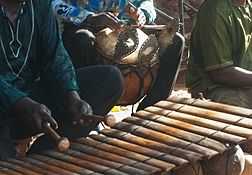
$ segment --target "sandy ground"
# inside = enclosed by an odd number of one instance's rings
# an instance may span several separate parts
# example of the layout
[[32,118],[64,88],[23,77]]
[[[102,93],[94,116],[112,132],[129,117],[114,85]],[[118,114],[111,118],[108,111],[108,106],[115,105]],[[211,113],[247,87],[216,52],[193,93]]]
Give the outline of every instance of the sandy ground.
[[[121,106],[116,106],[111,110],[110,114],[114,115],[116,118],[116,122],[120,122],[121,121],[125,118],[131,116],[131,114],[135,112],[137,108],[138,104],[137,102],[135,105]],[[190,98],[191,96],[187,91],[186,89],[182,88],[183,89],[173,90],[171,95],[174,95],[186,97]]]

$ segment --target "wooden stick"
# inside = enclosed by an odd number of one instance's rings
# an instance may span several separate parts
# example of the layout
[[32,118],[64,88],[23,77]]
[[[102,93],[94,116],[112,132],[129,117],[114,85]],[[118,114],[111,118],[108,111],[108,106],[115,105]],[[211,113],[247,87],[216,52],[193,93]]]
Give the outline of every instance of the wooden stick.
[[210,158],[220,153],[217,151],[191,142],[169,135],[149,129],[135,125],[122,121],[122,122],[117,123],[114,127],[115,129],[133,134],[134,135],[145,138],[149,140],[156,141],[165,144],[175,147],[177,147],[191,151],[196,152],[200,154],[203,154],[205,157]]
[[[243,108],[226,104],[216,102],[205,100],[201,100],[192,98],[184,97],[184,98],[177,96],[171,96],[166,100],[175,103],[184,104],[198,107],[216,111],[221,112],[223,112],[231,114],[238,115],[242,117],[246,117],[250,118],[251,114],[252,116],[252,111],[251,109]],[[251,123],[251,121],[246,121],[247,123]]]
[[[128,174],[142,174],[141,172],[137,172],[137,169],[141,169],[139,170],[147,172],[150,174],[162,170],[160,169],[165,169],[169,167],[173,167],[175,166],[159,160],[151,159],[151,158],[141,154],[139,154],[133,151],[131,151],[126,148],[120,148],[114,145],[110,145],[106,143],[104,143],[100,140],[95,140],[92,138],[83,138],[85,139],[78,140],[77,143],[73,143],[73,149],[77,150],[85,154],[89,154],[94,156],[99,155],[99,158],[101,158],[107,161],[112,161],[112,162],[116,161],[116,162],[121,164],[121,166],[118,166],[117,170],[121,171],[122,170],[129,170]],[[168,166],[163,166],[162,162],[163,163]],[[83,145],[85,145],[85,148],[83,148]],[[101,161],[98,162],[102,163]],[[161,166],[162,168],[159,167]]]
[[49,123],[48,122],[44,122],[43,125],[43,127],[48,134],[57,142],[57,147],[60,151],[64,151],[68,149],[70,145],[70,144],[69,140],[65,137],[61,137],[51,128]]
[[116,121],[115,117],[114,116],[110,114],[110,115],[103,116],[95,115],[86,115],[85,114],[84,119],[89,119],[96,122],[101,123],[99,122],[104,122],[107,126],[112,127],[115,125]]
[[[188,123],[194,124],[200,126],[207,128],[225,132],[230,134],[244,137],[248,139],[252,139],[252,130],[251,119],[247,118],[243,118],[236,115],[205,109],[193,106],[186,105],[182,104],[174,103],[167,101],[160,101],[154,105],[156,107],[149,107],[145,109],[149,111],[150,112],[155,113],[156,110],[161,111],[162,111],[162,114],[160,113],[158,114],[162,115],[165,113],[164,115],[167,117],[185,121]],[[248,122],[243,122],[246,120]]]
[[163,114],[153,113],[149,112],[145,110],[141,110],[134,114],[133,116],[147,120],[153,121],[170,126],[181,129],[185,131],[189,131],[189,132],[193,133],[207,137],[220,141],[222,143],[229,143],[237,145],[238,144],[244,141],[246,138],[230,134],[220,131],[218,131],[200,126],[189,123],[179,120],[168,117],[165,117],[161,115]]
[[[203,158],[203,154],[201,154],[188,150],[183,149],[178,147],[168,146],[170,145],[165,144],[155,141],[151,140],[141,137],[125,132],[113,129],[103,129],[100,133],[111,139],[111,138],[121,140],[125,142],[134,144],[138,145],[151,149],[155,150],[171,155],[182,158],[191,162],[195,162]],[[79,138],[78,141],[82,139],[83,138]]]
[[173,137],[178,138],[185,141],[188,141],[195,144],[206,147],[210,149],[215,150],[219,152],[223,152],[226,150],[226,146],[222,143],[213,139],[203,136],[197,134],[182,130],[172,126],[173,127],[169,126],[152,121],[150,121],[139,118],[133,116],[126,118],[125,117],[124,122],[131,124],[133,124],[137,126],[141,126],[152,131],[156,131]]
[[[155,30],[162,30],[166,28],[166,25],[144,25],[140,27],[137,25],[130,25],[133,27],[138,27],[142,29]],[[136,11],[137,9],[137,8],[133,3],[129,2],[128,1],[128,6],[134,8]]]
[[[159,151],[150,149],[145,147],[119,140],[120,139],[112,139],[100,134],[97,135],[91,135],[90,138],[91,138],[93,142],[97,143],[95,147],[97,148],[101,148],[108,151],[116,153],[120,153],[125,154],[123,150],[125,149],[125,150],[134,152],[134,154],[139,154],[143,156],[146,156],[148,160],[146,161],[147,162],[143,161],[144,162],[151,165],[155,167],[158,167],[162,169],[165,169],[169,167],[173,167],[173,165],[178,165],[183,166],[181,165],[185,165],[190,162],[186,160],[172,155],[163,155],[165,154]],[[122,151],[119,149],[123,149]],[[150,170],[147,171],[150,172]]]
[[139,28],[145,30],[143,29],[150,30],[164,30],[166,27],[166,25],[145,25],[141,26],[135,25],[130,25],[130,27],[134,27]]
[[72,174],[74,173],[78,174],[85,173],[85,169],[83,168],[70,163],[55,159],[55,158],[50,157],[43,155],[36,154],[32,154],[27,157],[18,158],[23,160],[47,170],[52,172],[48,175],[68,174]]

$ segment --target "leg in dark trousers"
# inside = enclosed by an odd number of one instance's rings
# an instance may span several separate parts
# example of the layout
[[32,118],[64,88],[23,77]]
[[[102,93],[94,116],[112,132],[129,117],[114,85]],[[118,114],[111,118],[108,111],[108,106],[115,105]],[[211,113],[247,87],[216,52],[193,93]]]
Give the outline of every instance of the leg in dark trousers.
[[69,54],[75,68],[77,68],[95,65],[97,64],[95,57],[95,37],[92,32],[83,26],[79,27],[69,24],[64,28],[63,37],[63,42]]
[[153,105],[157,102],[161,100],[165,99],[169,96],[171,92],[177,77],[178,72],[180,65],[182,57],[184,45],[185,41],[183,36],[177,33],[174,38],[172,44],[166,49],[164,53],[160,59],[160,65],[155,82],[153,86],[147,94],[145,98],[142,100],[137,109],[137,110],[141,110],[149,106]]
[[[106,115],[112,108],[115,105],[122,95],[124,90],[124,80],[119,69],[113,66],[109,65],[96,65],[98,66],[93,66],[85,68],[77,69],[76,76],[77,74],[77,81],[81,90],[81,92],[80,96],[85,100],[91,105],[93,109],[93,113],[99,115]],[[83,78],[84,74],[88,79]]]
[[[124,81],[119,69],[113,66],[101,65],[78,69],[76,70],[77,81],[79,85],[80,89],[80,94],[81,98],[89,103],[93,110],[93,113],[99,115],[103,116],[107,114],[117,102],[123,94],[124,88]],[[59,127],[56,132],[61,136],[66,137],[70,140],[75,139],[81,137],[86,137],[89,133],[92,130],[96,127],[97,123],[93,123],[91,122],[83,126],[77,125],[72,125],[72,119],[62,114],[63,115],[53,116],[58,123]],[[33,145],[30,152],[33,153],[45,149],[56,147],[56,143],[51,137],[46,134],[38,139]]]
[[4,158],[11,157],[15,156],[16,153],[15,149],[14,144],[12,144],[9,132],[9,129],[7,125],[3,123],[0,123],[0,160]]

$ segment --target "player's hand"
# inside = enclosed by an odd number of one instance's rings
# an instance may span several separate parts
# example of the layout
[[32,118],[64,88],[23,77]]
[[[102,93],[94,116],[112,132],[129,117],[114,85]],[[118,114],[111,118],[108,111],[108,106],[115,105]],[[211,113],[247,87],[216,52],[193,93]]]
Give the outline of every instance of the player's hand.
[[21,99],[16,103],[14,108],[17,113],[23,118],[27,126],[33,134],[37,134],[38,133],[43,132],[43,128],[42,124],[43,122],[47,122],[50,123],[51,127],[55,129],[57,129],[58,125],[57,123],[51,115],[51,112],[49,108],[43,104],[37,102],[28,97],[24,97]]
[[97,14],[93,16],[87,17],[87,18],[84,22],[97,27],[104,27],[104,28],[108,27],[112,29],[113,30],[120,30],[121,26],[121,21],[117,18],[115,14],[108,12],[104,13]]
[[85,101],[81,99],[76,91],[70,91],[67,95],[67,99],[68,115],[70,115],[73,120],[73,124],[78,124],[83,125],[84,123],[88,121],[89,120],[83,120],[85,119],[85,115],[91,115],[93,111],[92,110],[91,106]]
[[135,23],[137,25],[141,27],[142,26],[146,23],[146,17],[141,9],[137,8],[139,9],[136,9],[132,7],[130,7],[129,10],[129,14],[131,18]]

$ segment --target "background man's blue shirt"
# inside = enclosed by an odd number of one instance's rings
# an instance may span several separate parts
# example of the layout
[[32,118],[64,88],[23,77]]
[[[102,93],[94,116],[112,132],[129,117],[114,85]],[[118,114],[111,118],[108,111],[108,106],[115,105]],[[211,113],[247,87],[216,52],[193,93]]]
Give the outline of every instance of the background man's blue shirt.
[[[126,7],[129,2],[129,0],[51,0],[52,2],[54,12],[58,17],[60,20],[71,22],[77,25],[81,24],[88,16],[93,15],[96,13],[107,12],[118,13],[118,19],[122,19],[125,12]],[[153,0],[130,0],[136,7],[141,9],[144,13],[147,19],[147,23],[150,23],[154,21],[156,17],[156,14],[155,9],[153,5]]]

